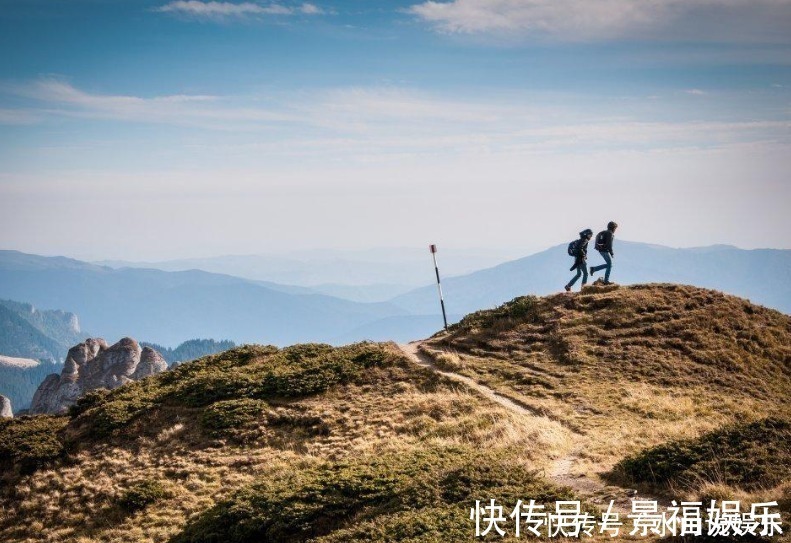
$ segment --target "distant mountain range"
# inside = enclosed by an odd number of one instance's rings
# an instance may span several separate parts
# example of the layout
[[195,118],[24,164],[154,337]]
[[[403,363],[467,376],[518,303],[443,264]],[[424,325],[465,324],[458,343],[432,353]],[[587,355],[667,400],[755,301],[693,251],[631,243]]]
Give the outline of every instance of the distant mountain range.
[[313,293],[303,288],[277,285],[195,270],[180,272],[168,272],[151,269],[114,269],[60,257],[44,257],[12,251],[0,251],[0,297],[29,301],[41,307],[66,307],[78,314],[86,328],[104,338],[139,337],[161,345],[174,346],[189,338],[202,337],[228,338],[236,342],[267,343],[282,345],[310,341],[329,341],[365,324],[387,317],[407,314],[404,310],[388,303],[361,303]]
[[60,310],[40,310],[30,304],[0,299],[0,355],[49,361],[55,363],[61,362],[71,346],[80,341],[82,336],[78,319],[75,314]]
[[[318,293],[314,288],[241,278],[198,270],[174,272],[140,268],[115,269],[61,257],[43,257],[11,251],[0,251],[0,297],[29,301],[41,307],[69,309],[79,315],[85,327],[110,340],[126,336],[141,337],[166,349],[194,337],[226,338],[237,343],[255,342],[285,345],[301,342],[324,342],[339,344],[366,339],[404,341],[429,336],[443,326],[435,286],[430,284],[434,269],[429,269],[427,284],[379,303],[362,303],[342,297],[364,298],[352,283],[333,286],[336,297]],[[623,284],[655,282],[681,283],[717,289],[787,313],[791,312],[791,250],[744,250],[728,246],[680,249],[616,240],[613,281]],[[565,246],[556,246],[543,252],[464,275],[442,278],[450,323],[467,313],[496,306],[519,295],[559,292],[570,276],[571,258],[567,256]],[[385,284],[394,277],[368,277],[368,285]],[[602,258],[591,248],[588,264],[597,264]],[[426,262],[414,263],[425,277]],[[221,259],[208,259],[216,265]],[[392,263],[393,270],[403,266]]]
[[[118,268],[148,268],[166,271],[186,271],[195,269],[234,276],[257,281],[266,281],[271,288],[279,289],[274,284],[308,287],[312,293],[324,294],[360,302],[384,301],[426,284],[434,274],[428,247],[422,248],[381,248],[357,251],[328,250],[298,251],[283,254],[261,255],[236,255],[151,262],[134,262],[119,260],[100,261],[95,264]],[[494,265],[507,260],[502,254],[482,249],[473,249],[465,252],[450,250],[441,252],[441,261],[446,270],[456,275],[463,274]]]
[[[15,411],[27,409],[38,386],[49,374],[59,374],[63,368],[63,363],[70,348],[86,339],[90,334],[81,332],[77,315],[63,310],[40,310],[30,304],[7,300],[0,300],[0,393],[10,399]],[[187,361],[235,347],[232,341],[216,341],[209,339],[194,339],[185,342],[173,349],[143,342],[142,346],[149,346],[158,351],[169,365]]]
[[[620,240],[616,239],[614,248],[615,256],[611,280],[620,284],[651,283],[661,282],[686,284],[720,290],[787,313],[791,313],[791,250],[756,249],[746,250],[724,245],[679,249]],[[517,296],[528,294],[543,295],[561,291],[564,285],[574,274],[568,270],[572,263],[565,246],[556,246],[536,254],[466,275],[444,279],[442,283],[448,312],[458,315],[494,307]],[[412,314],[439,313],[436,286],[426,286],[389,300]],[[588,266],[604,262],[590,244]],[[602,271],[588,281],[604,276]]]

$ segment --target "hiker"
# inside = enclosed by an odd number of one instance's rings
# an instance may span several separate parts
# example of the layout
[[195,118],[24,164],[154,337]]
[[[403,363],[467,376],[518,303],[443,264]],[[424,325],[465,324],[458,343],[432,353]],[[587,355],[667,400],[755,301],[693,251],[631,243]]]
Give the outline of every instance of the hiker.
[[583,276],[581,287],[586,285],[588,277],[588,273],[586,264],[587,256],[587,249],[588,243],[593,235],[592,229],[586,229],[579,233],[580,239],[574,241],[569,244],[568,251],[569,255],[575,257],[574,263],[569,271],[577,270],[576,274],[564,288],[568,293],[579,277]]
[[611,284],[609,280],[612,267],[612,258],[614,257],[613,246],[614,233],[618,226],[616,222],[610,221],[607,226],[607,229],[602,231],[597,234],[595,244],[595,248],[601,255],[605,262],[605,264],[590,267],[590,275],[593,276],[595,272],[599,271],[606,268],[604,280],[605,285]]

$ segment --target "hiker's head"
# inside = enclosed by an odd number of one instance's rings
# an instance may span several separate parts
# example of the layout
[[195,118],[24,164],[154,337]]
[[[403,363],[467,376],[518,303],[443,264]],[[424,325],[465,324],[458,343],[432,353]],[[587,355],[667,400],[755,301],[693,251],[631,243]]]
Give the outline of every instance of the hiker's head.
[[580,237],[584,239],[591,239],[593,233],[591,229],[586,229],[581,232],[580,233]]
[[612,232],[614,232],[618,226],[618,225],[616,222],[612,221],[610,221],[607,226],[608,230],[609,230]]

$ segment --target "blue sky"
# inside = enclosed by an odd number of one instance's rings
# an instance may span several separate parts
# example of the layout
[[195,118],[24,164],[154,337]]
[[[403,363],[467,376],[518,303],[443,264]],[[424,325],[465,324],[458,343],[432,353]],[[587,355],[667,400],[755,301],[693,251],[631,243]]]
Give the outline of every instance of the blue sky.
[[583,227],[619,220],[623,237],[678,246],[730,243],[744,247],[790,247],[788,219],[791,111],[791,0],[512,0],[272,2],[2,0],[0,10],[0,244],[5,248],[89,258],[145,259],[327,247],[421,246],[431,241],[459,249],[485,246],[521,255],[564,240]]

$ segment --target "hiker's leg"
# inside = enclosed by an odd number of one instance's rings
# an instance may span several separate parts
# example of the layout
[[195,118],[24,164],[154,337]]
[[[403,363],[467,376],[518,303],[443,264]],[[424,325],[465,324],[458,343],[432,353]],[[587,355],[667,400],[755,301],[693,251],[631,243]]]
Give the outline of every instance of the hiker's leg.
[[604,251],[599,252],[605,260],[606,264],[601,267],[606,267],[606,269],[604,281],[608,283],[612,267],[612,261],[611,257],[608,252]]
[[587,266],[585,262],[584,261],[578,269],[578,271],[582,271],[582,286],[586,285],[588,278],[588,271]]
[[577,267],[577,272],[576,274],[570,281],[567,285],[568,287],[572,287],[576,282],[582,274],[582,268],[584,267]]

